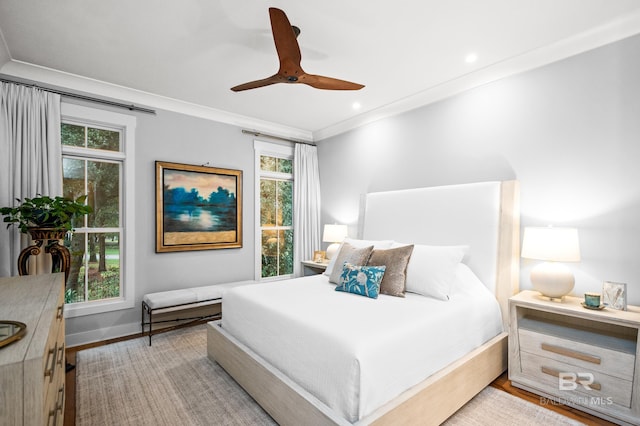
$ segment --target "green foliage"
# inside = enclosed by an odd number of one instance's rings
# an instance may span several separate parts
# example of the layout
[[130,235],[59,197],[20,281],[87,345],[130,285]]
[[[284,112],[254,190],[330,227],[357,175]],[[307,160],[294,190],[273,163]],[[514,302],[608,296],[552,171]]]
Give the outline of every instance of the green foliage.
[[[120,228],[121,174],[122,164],[103,160],[92,153],[63,156],[63,189],[65,198],[73,199],[85,193],[91,210],[86,221],[87,234],[77,233],[64,240],[72,255],[69,279],[67,283],[66,303],[76,303],[116,297],[120,296],[119,247],[119,238],[120,232],[106,233],[95,232],[95,228]],[[93,150],[121,152],[121,132],[112,130],[100,129],[80,124],[62,123],[61,128],[62,145],[89,148]]]
[[67,288],[65,291],[65,304],[77,302],[78,296],[77,290],[72,288]]
[[107,270],[103,272],[99,272],[94,269],[89,273],[88,288],[88,293],[85,301],[84,275],[82,273],[78,282],[68,282],[65,294],[65,303],[74,303],[120,297],[120,269],[118,265],[109,265]]
[[85,204],[86,195],[82,195],[74,200],[57,196],[54,198],[47,196],[40,196],[32,198],[25,198],[23,202],[19,199],[15,199],[20,204],[16,207],[4,207],[0,208],[0,214],[5,216],[3,221],[7,224],[7,228],[16,223],[22,233],[28,233],[28,227],[41,227],[52,228],[69,231],[73,228],[72,222],[74,218],[83,216],[92,212],[92,208]]
[[118,267],[109,267],[107,271],[102,272],[99,277],[97,277],[89,283],[89,291],[88,300],[99,300],[116,297],[120,296],[120,273]]
[[283,173],[291,174],[293,171],[293,160],[270,156],[260,156],[260,169],[264,171],[269,171]]
[[282,176],[272,175],[260,177],[260,222],[262,229],[262,277],[274,277],[293,274],[293,223],[293,181],[283,174],[292,174],[293,160],[267,156],[260,156],[260,167],[262,171],[282,173]]
[[293,274],[293,230],[262,230],[262,277],[274,277]]

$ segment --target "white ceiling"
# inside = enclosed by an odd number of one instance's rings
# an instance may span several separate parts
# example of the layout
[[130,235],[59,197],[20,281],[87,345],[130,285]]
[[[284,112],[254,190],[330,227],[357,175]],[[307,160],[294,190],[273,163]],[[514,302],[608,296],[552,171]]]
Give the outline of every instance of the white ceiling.
[[[0,45],[0,74],[28,78],[157,107],[185,111],[264,131],[317,140],[348,129],[368,121],[437,100],[467,88],[566,57],[640,32],[640,0],[332,0],[314,1],[277,0],[267,2],[255,0],[57,0],[0,0],[0,30],[5,46]],[[302,53],[302,67],[308,72],[352,81],[367,85],[360,91],[323,91],[300,84],[280,84],[237,93],[228,90],[235,85],[275,74],[279,65],[271,35],[268,6],[283,8],[292,23],[303,30],[298,39]],[[479,59],[471,65],[465,62],[466,55],[476,53]],[[361,103],[359,111],[352,108],[353,102]]]

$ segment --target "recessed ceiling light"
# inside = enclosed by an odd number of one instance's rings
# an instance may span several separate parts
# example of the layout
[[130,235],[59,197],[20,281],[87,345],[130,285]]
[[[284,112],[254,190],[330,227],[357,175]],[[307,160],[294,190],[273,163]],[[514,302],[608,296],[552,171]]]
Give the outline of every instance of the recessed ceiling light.
[[478,58],[478,57],[476,53],[469,53],[465,58],[465,62],[468,63],[475,63]]
[[355,102],[352,104],[352,108],[355,110],[359,110],[361,108],[361,104],[359,102]]

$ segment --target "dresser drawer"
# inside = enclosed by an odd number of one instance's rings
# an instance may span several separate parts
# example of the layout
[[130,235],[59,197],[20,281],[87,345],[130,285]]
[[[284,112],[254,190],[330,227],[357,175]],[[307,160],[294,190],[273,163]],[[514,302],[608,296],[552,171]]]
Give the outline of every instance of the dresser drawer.
[[626,380],[632,380],[634,372],[635,354],[613,350],[598,346],[523,329],[518,329],[520,350],[569,364],[576,367],[601,372]]
[[[632,382],[605,374],[599,371],[579,367],[559,361],[525,352],[521,352],[521,363],[522,373],[530,379],[540,384],[542,390],[550,394],[572,401],[578,400],[581,405],[602,407],[613,403],[630,408],[632,392]],[[582,383],[570,383],[573,377]],[[559,374],[563,374],[564,379],[561,384]]]
[[47,401],[49,392],[53,392],[60,375],[64,375],[65,350],[64,335],[65,331],[64,326],[64,320],[62,316],[62,310],[60,309],[55,311],[55,318],[52,319],[42,358],[42,379],[44,385],[42,389],[43,393],[43,401]]
[[52,386],[43,406],[43,413],[42,418],[46,420],[46,425],[59,425],[63,424],[64,417],[65,385],[59,381]]

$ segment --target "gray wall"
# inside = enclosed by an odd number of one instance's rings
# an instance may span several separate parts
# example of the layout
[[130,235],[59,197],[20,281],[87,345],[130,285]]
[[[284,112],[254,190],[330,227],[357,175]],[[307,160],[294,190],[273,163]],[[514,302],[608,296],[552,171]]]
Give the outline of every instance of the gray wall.
[[[522,226],[554,224],[579,227],[583,262],[570,265],[576,273],[576,293],[600,289],[603,279],[629,283],[629,301],[640,305],[640,242],[640,170],[636,167],[640,154],[640,37],[636,37],[535,70],[481,87],[448,99],[392,118],[382,120],[318,143],[323,207],[323,223],[349,223],[351,236],[356,234],[360,193],[375,191],[490,180],[517,179],[521,182]],[[98,340],[139,331],[141,297],[145,293],[253,278],[254,270],[254,192],[253,137],[242,134],[237,127],[160,110],[156,116],[137,113],[135,172],[136,206],[136,305],[133,309],[67,319],[67,333],[70,342]],[[244,226],[243,249],[155,254],[155,160],[210,165],[243,170],[243,218]],[[522,260],[521,289],[530,287],[528,272],[535,262]]]
[[[137,114],[135,157],[135,179],[128,181],[128,185],[134,185],[136,194],[135,213],[136,226],[135,281],[136,304],[134,309],[67,319],[66,332],[70,343],[91,341],[128,334],[139,331],[141,299],[145,293],[227,282],[254,279],[254,160],[253,137],[241,134],[241,129],[237,127],[166,111],[158,111],[157,115]],[[243,170],[243,247],[239,249],[228,249],[155,254],[155,160],[201,165],[208,162],[211,166]]]
[[[522,226],[571,226],[578,227],[583,261],[570,265],[576,276],[575,294],[601,290],[603,280],[627,282],[630,303],[640,304],[640,136],[640,35],[550,65],[480,87],[431,105],[361,127],[350,132],[320,141],[318,147],[323,207],[323,223],[344,223],[350,225],[350,236],[356,236],[360,194],[387,190],[491,180],[519,179],[521,186]],[[522,259],[520,288],[530,288],[529,271],[538,262]]]

